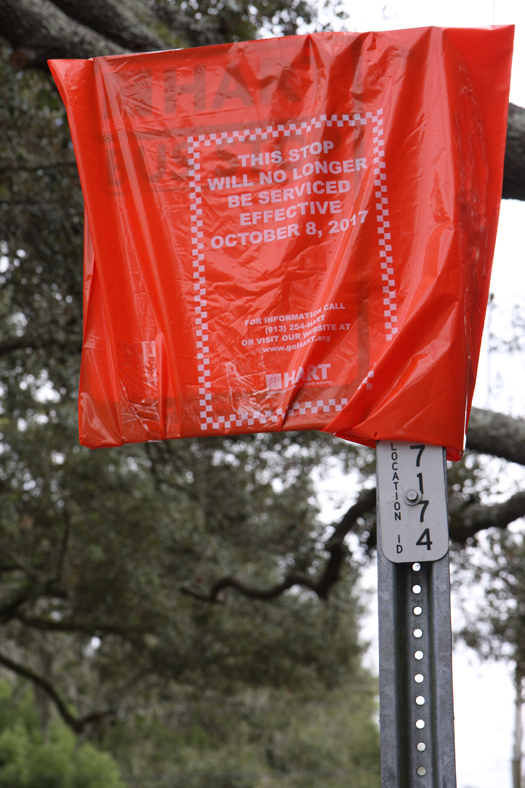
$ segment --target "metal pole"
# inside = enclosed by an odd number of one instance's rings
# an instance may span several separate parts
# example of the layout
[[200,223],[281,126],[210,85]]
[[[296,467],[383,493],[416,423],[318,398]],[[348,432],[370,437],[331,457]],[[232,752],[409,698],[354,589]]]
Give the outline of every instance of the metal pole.
[[[378,453],[378,562],[381,759],[382,788],[456,788],[452,679],[452,646],[450,616],[450,585],[448,553],[436,560],[403,562],[388,560],[383,551],[383,543],[393,546],[402,544],[404,553],[410,553],[410,544],[436,544],[436,524],[432,517],[433,489],[428,480],[433,469],[425,468],[425,499],[416,502],[408,470],[395,489],[396,493],[406,493],[400,518],[386,524],[386,528],[395,529],[395,538],[385,538],[385,510],[394,513],[393,502],[397,499],[386,490],[385,473],[380,473]],[[419,531],[412,535],[406,517],[403,521],[406,506],[418,505]],[[387,452],[400,454],[400,447],[413,465],[414,447],[390,444]],[[441,459],[441,474],[445,473]]]
[[515,678],[515,714],[514,737],[514,741],[512,765],[512,779],[513,788],[522,788],[522,702],[522,676],[519,667],[516,667]]

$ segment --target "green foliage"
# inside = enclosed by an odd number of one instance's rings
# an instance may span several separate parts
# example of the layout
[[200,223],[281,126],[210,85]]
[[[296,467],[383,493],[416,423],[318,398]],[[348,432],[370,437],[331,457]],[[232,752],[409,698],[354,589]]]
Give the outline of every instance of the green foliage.
[[99,750],[91,743],[78,744],[74,735],[63,723],[56,721],[51,726],[48,737],[44,738],[31,692],[22,689],[15,692],[9,683],[3,679],[0,685],[0,788],[124,788],[124,783],[120,780],[115,762],[109,754]]
[[[192,699],[180,691],[174,704],[168,707],[159,704],[140,710],[125,728],[117,725],[108,735],[108,740],[131,782],[148,773],[151,788],[171,787],[214,788],[230,787],[249,788],[313,788],[321,782],[330,788],[342,788],[350,784],[356,788],[375,788],[380,785],[378,728],[371,715],[375,686],[368,676],[361,673],[350,681],[344,682],[335,690],[327,692],[291,693],[266,690],[244,691],[225,698],[208,691]],[[138,739],[144,742],[139,753],[128,745]]]

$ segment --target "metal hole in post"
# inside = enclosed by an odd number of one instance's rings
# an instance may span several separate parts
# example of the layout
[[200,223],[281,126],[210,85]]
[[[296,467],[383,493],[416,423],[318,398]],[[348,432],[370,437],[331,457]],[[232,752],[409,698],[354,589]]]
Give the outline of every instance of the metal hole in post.
[[422,588],[419,584],[415,584],[412,588],[412,592],[415,594],[420,594],[422,590]]
[[422,729],[425,727],[425,721],[422,719],[418,719],[415,724],[417,728],[421,730]]
[[414,653],[414,658],[417,660],[421,660],[424,658],[424,654],[423,651],[419,650]]
[[419,563],[414,563],[412,566],[413,571],[415,572],[419,572],[421,569],[421,564]]
[[425,700],[424,696],[417,696],[415,700],[416,704],[420,706],[424,705],[425,704]]
[[413,634],[415,638],[420,638],[423,636],[423,632],[422,630],[418,628],[413,631]]
[[414,615],[419,616],[423,613],[423,611],[422,607],[418,606],[415,606],[413,610]]
[[416,683],[422,683],[424,680],[424,675],[420,673],[414,676],[414,679]]
[[417,768],[417,775],[420,776],[425,776],[427,772],[425,767],[420,766],[420,767]]
[[421,752],[425,751],[426,749],[426,744],[423,742],[418,742],[416,746],[418,751]]

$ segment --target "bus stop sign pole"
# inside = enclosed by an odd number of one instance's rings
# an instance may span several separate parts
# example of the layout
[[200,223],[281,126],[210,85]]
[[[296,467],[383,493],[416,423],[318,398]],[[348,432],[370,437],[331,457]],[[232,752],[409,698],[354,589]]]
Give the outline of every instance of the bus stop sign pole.
[[395,441],[381,441],[377,443],[379,646],[381,765],[382,788],[456,788],[452,675],[452,652],[445,453],[441,447]]

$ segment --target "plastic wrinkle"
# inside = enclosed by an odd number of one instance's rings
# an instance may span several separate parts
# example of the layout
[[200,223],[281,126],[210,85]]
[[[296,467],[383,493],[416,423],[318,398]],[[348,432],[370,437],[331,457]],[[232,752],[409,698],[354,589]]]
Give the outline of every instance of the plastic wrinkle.
[[194,49],[79,60],[52,60],[50,67],[67,109],[86,207],[84,262],[84,334],[79,402],[80,442],[92,448],[142,441],[280,430],[317,429],[372,447],[378,439],[446,445],[450,460],[461,457],[476,376],[500,204],[513,34],[512,26],[483,29],[425,28],[377,33],[325,33]]

